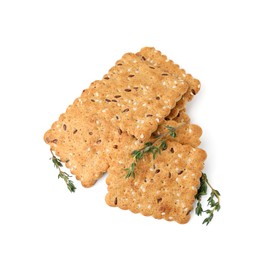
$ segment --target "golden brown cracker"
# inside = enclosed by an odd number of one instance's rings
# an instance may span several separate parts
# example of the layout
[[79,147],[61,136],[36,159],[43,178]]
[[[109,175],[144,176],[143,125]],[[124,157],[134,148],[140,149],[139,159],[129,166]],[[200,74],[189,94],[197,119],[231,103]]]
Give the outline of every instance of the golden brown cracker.
[[[174,220],[180,223],[186,223],[189,219],[189,212],[192,208],[192,206],[199,182],[206,154],[203,150],[196,148],[200,143],[199,139],[202,133],[201,127],[195,125],[179,123],[169,120],[162,123],[158,128],[149,141],[154,141],[157,135],[167,132],[166,126],[172,126],[176,128],[176,139],[169,139],[167,142],[168,147],[155,160],[149,155],[145,156],[143,160],[138,162],[135,174],[136,178],[125,179],[126,172],[124,169],[129,167],[133,161],[131,154],[132,150],[138,150],[142,148],[144,144],[137,140],[126,135],[121,137],[123,141],[117,152],[115,152],[111,158],[111,166],[108,170],[107,185],[108,183],[108,193],[106,197],[107,204],[111,206],[117,206],[123,209],[128,209],[135,213],[139,212],[146,216],[153,216],[156,218],[163,218],[167,220]],[[124,148],[124,154],[119,152]]]
[[107,178],[108,190],[106,197],[107,204],[111,206],[116,206],[122,209],[128,209],[135,213],[141,213],[146,216],[152,216],[158,219],[165,219],[169,221],[176,221],[179,223],[186,223],[190,218],[189,214],[192,209],[198,187],[200,183],[201,172],[206,155],[203,150],[187,145],[183,145],[175,141],[167,141],[168,148],[154,159],[149,155],[145,156],[144,159],[138,162],[135,172],[135,178],[125,179],[125,172],[123,169],[129,166],[130,158],[123,159],[125,163],[116,163],[109,168],[109,174]]
[[103,119],[91,109],[91,103],[84,102],[79,98],[67,109],[66,113],[62,114],[57,122],[53,124],[51,129],[45,133],[44,139],[50,146],[53,151],[55,151],[56,155],[60,157],[61,161],[66,163],[66,167],[69,168],[72,173],[76,175],[77,179],[80,180],[83,186],[88,187],[92,186],[106,171],[109,165],[109,153],[111,148],[110,141],[117,130],[116,128],[111,128],[111,124]]
[[87,93],[89,100],[96,104],[97,109],[107,121],[109,121],[114,125],[130,135],[134,135],[137,139],[144,140],[150,137],[151,133],[157,129],[158,125],[171,111],[171,110],[187,91],[188,85],[182,78],[173,76],[162,76],[162,70],[148,65],[141,57],[131,53],[127,53],[118,61],[114,67],[110,69],[108,74],[104,76],[103,80],[95,82],[91,84]]

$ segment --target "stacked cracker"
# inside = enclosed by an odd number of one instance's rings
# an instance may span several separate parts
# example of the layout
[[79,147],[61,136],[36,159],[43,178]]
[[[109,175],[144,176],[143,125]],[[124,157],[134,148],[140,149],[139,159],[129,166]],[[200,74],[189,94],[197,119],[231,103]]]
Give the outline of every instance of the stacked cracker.
[[[108,191],[106,201],[108,205],[130,210],[135,213],[139,212],[146,216],[152,216],[158,219],[174,220],[180,223],[186,223],[189,219],[199,184],[206,153],[197,147],[200,143],[199,139],[202,133],[201,128],[196,125],[190,124],[190,120],[185,111],[185,106],[198,92],[200,88],[200,83],[161,53],[153,48],[146,47],[136,54],[130,53],[125,54],[109,71],[101,80],[93,82],[60,117],[45,134],[44,139],[55,153],[85,187],[91,187],[106,171],[108,175],[107,179]],[[167,140],[167,149],[154,159],[149,155],[145,156],[138,164],[135,171],[136,178],[125,179],[125,169],[130,166],[133,160],[130,152],[142,148],[145,143],[154,140],[154,135],[162,134],[166,129],[167,125],[177,128],[177,138]]]

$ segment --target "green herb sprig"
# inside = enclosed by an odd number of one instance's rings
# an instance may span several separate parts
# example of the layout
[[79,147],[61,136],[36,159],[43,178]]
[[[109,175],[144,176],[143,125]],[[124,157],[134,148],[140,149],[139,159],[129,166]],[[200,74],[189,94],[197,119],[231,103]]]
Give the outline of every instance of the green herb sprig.
[[134,159],[134,161],[129,168],[123,169],[127,171],[127,173],[124,178],[128,178],[132,177],[135,178],[135,169],[138,161],[139,161],[143,158],[145,154],[152,154],[154,160],[156,157],[156,155],[161,153],[161,151],[167,149],[167,145],[166,141],[168,137],[170,137],[175,138],[176,136],[176,128],[175,128],[171,126],[166,126],[167,132],[156,137],[156,140],[153,142],[149,142],[145,143],[144,147],[139,150],[134,150],[131,154]]
[[58,179],[61,178],[64,180],[70,192],[75,192],[76,188],[74,184],[69,178],[73,177],[71,176],[65,172],[64,173],[61,169],[61,167],[63,167],[61,160],[56,157],[52,151],[51,149],[51,151],[52,157],[50,159],[53,163],[55,168],[57,168],[59,170]]
[[[207,216],[202,223],[208,225],[212,220],[214,216],[214,212],[220,210],[220,194],[218,190],[214,189],[210,183],[209,182],[206,174],[202,172],[202,175],[200,179],[200,187],[199,187],[197,195],[195,197],[197,201],[197,205],[195,211],[195,212],[198,216],[203,215],[201,214],[206,212]],[[208,203],[209,209],[203,210],[201,202],[202,196],[208,195],[207,194],[208,186],[211,190],[210,197],[207,199]]]

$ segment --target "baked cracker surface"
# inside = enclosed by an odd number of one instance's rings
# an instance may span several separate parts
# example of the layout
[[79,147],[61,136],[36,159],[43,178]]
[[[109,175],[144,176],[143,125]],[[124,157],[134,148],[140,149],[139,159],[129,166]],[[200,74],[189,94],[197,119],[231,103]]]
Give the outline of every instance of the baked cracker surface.
[[122,131],[134,136],[140,140],[144,140],[150,137],[151,133],[155,131],[159,125],[175,106],[176,104],[188,90],[188,85],[181,77],[169,75],[170,76],[162,76],[162,70],[148,65],[142,58],[132,53],[128,53],[123,56],[101,81],[96,81],[91,84],[89,88],[88,95],[89,100],[96,104],[98,110],[107,121],[111,122],[114,126],[119,127]]
[[159,51],[152,47],[144,47],[137,54],[139,56],[144,60],[151,66],[155,67],[156,68],[160,68],[163,72],[162,74],[166,76],[171,75],[182,79],[187,83],[189,87],[187,91],[178,102],[176,106],[171,112],[168,118],[172,119],[176,117],[179,111],[185,108],[187,102],[191,101],[194,95],[195,95],[199,92],[200,88],[200,83],[198,79],[193,78],[191,74],[187,74],[185,70],[181,68],[180,67],[179,65],[174,63],[173,61],[169,59]]
[[[199,139],[201,134],[201,130],[199,126],[186,124],[178,128],[177,133],[177,137],[173,140],[168,140],[167,145],[167,149],[163,151],[154,160],[151,155],[146,155],[142,160],[138,162],[135,172],[135,178],[125,179],[126,172],[124,169],[129,167],[133,161],[131,154],[132,151],[142,148],[143,144],[131,142],[127,145],[125,142],[125,151],[123,155],[116,152],[112,158],[113,162],[108,170],[108,175],[107,179],[108,191],[106,198],[107,205],[116,206],[122,209],[127,209],[135,213],[141,213],[146,216],[152,216],[158,219],[165,219],[171,221],[176,221],[179,223],[186,223],[190,218],[189,214],[192,209],[195,198],[200,181],[201,174],[206,156],[205,151],[195,147],[200,144]],[[168,120],[167,125],[178,126],[176,122],[169,122]],[[157,131],[165,131],[163,126]]]

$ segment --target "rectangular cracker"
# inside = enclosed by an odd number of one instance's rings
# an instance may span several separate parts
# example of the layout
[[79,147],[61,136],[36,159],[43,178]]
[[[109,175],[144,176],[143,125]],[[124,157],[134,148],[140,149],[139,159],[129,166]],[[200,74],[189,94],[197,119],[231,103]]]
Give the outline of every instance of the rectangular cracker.
[[102,80],[93,82],[89,87],[88,96],[89,100],[96,104],[96,108],[106,120],[111,122],[114,126],[119,127],[122,131],[134,136],[140,140],[145,140],[150,137],[151,133],[155,131],[160,123],[168,115],[188,89],[188,84],[180,77],[169,75],[164,77],[161,69],[150,66],[141,57],[131,53],[126,53],[116,64]]
[[73,105],[69,106],[66,112],[60,116],[58,121],[53,124],[50,130],[45,133],[44,138],[45,142],[50,145],[51,150],[55,151],[56,155],[60,157],[61,161],[66,163],[66,167],[70,169],[71,173],[75,174],[77,179],[80,180],[83,186],[88,187],[92,186],[106,171],[109,166],[109,156],[108,152],[111,148],[110,141],[118,130],[115,128],[111,128],[111,124],[99,116],[98,113],[93,110],[93,105],[85,100],[79,98],[74,101]]
[[[124,156],[118,154],[108,171],[107,183],[108,187],[108,192],[106,196],[106,200],[107,204],[114,207],[116,206],[122,209],[127,209],[135,213],[140,213],[146,216],[152,216],[158,219],[164,219],[170,221],[176,221],[179,223],[184,223],[188,222],[195,198],[200,181],[201,174],[206,156],[206,152],[195,147],[200,143],[198,139],[201,134],[201,130],[198,126],[192,125],[185,125],[178,130],[176,140],[169,140],[167,143],[168,148],[154,159],[149,155],[145,156],[144,159],[138,162],[135,172],[136,178],[125,179],[126,171],[123,169],[130,166],[133,160],[130,154],[133,150],[140,149],[142,145],[133,145],[125,146],[125,152]],[[162,127],[161,132],[166,131]],[[173,126],[177,124],[172,122]]]
[[191,101],[194,95],[195,95],[199,92],[200,88],[200,84],[199,80],[192,77],[192,75],[186,73],[185,70],[180,68],[179,65],[175,64],[172,60],[169,59],[159,51],[152,47],[147,47],[140,49],[142,50],[136,54],[141,57],[144,60],[151,66],[156,67],[154,68],[159,68],[163,71],[163,75],[171,75],[182,79],[187,83],[189,87],[187,91],[182,97],[175,107],[171,112],[168,118],[171,119],[175,118],[179,112],[181,110],[185,108],[187,102]]

